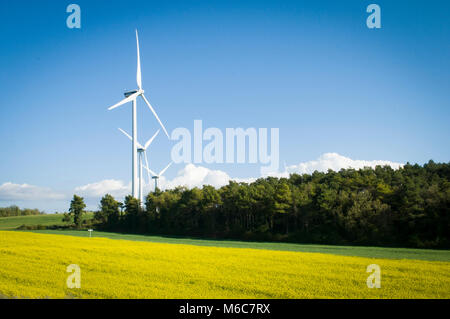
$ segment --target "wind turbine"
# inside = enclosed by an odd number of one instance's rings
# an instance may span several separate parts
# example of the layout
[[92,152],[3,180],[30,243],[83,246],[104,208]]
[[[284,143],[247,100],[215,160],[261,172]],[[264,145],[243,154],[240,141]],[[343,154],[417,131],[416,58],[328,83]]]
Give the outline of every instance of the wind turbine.
[[149,168],[148,169],[148,165],[143,167],[148,171],[148,172],[152,174],[152,177],[155,181],[155,191],[156,193],[157,186],[157,182],[158,180],[164,173],[173,163],[174,162],[170,162],[166,167],[157,174],[154,172]]
[[140,56],[138,34],[136,29],[137,56],[137,69],[136,78],[138,89],[130,91],[124,93],[125,99],[112,106],[108,108],[109,111],[129,102],[132,102],[132,196],[136,198],[138,190],[137,189],[138,186],[136,182],[137,180],[137,154],[138,150],[137,135],[137,116],[136,101],[138,97],[141,97],[148,106],[151,111],[157,120],[167,136],[169,138],[167,131],[153,108],[145,96],[142,87],[141,69],[140,60]]
[[[143,159],[145,160],[145,163],[148,168],[148,162],[146,150],[153,141],[160,131],[159,129],[143,146],[137,141],[137,147],[138,157],[139,165],[138,163],[139,171],[139,190],[138,192],[141,205],[143,205],[144,201],[143,200],[143,186],[142,167],[144,166]],[[131,140],[133,140],[131,136],[125,131],[120,128],[119,129],[120,131]],[[150,174],[147,170],[148,176],[148,181],[150,185]]]

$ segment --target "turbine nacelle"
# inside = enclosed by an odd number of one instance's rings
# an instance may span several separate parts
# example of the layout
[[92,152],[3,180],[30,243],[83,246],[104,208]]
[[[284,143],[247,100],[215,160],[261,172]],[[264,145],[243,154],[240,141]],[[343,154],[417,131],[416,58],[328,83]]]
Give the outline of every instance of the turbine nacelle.
[[165,168],[161,170],[158,174],[151,170],[148,166],[144,166],[145,169],[151,174],[153,179],[157,179],[161,177],[165,172],[173,163],[174,162],[170,162]]
[[[159,134],[160,130],[158,129],[154,135],[144,144],[144,146],[137,141],[136,140],[137,147],[137,151],[142,152],[146,151],[146,150],[156,137]],[[133,139],[127,132],[120,128],[118,128],[122,133],[132,141],[133,141]]]
[[132,95],[138,92],[137,90],[132,90],[134,91],[128,91],[124,93],[124,96],[127,98]]
[[147,170],[148,173],[152,174],[152,179],[154,179],[155,183],[155,193],[158,188],[158,180],[164,173],[173,163],[174,162],[170,162],[166,167],[157,174],[154,172],[149,168],[148,169],[148,165],[143,167]]
[[126,91],[124,94],[124,96],[127,98],[132,95],[138,93],[137,96],[141,95],[142,94],[146,92],[142,89],[138,89],[140,90],[136,90]]
[[159,118],[157,114],[144,94],[144,90],[143,89],[139,89],[139,90],[130,91],[124,93],[125,97],[123,100],[108,108],[109,111],[129,102],[134,101],[140,96],[144,101],[147,105],[155,117],[162,128],[167,137],[170,138],[168,133],[166,129]]

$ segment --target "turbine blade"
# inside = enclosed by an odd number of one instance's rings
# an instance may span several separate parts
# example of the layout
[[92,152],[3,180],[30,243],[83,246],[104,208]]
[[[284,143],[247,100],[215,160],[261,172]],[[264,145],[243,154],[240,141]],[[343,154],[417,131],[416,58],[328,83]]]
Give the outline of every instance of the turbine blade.
[[144,100],[156,118],[164,131],[168,138],[170,139],[169,134],[168,135],[167,131],[162,123],[159,118],[155,111],[146,98],[144,94],[141,94],[141,96]]
[[122,105],[131,101],[135,99],[140,93],[138,92],[135,93],[126,98],[114,105],[108,108],[108,110],[111,110]]
[[140,58],[139,41],[138,36],[138,32],[136,28],[136,34],[137,52],[137,73],[136,75],[137,85],[139,89],[140,91],[142,87],[141,71]]
[[154,176],[156,176],[158,175],[146,166],[143,167]]
[[167,169],[174,163],[172,162],[170,162],[159,174],[158,176],[162,176]]
[[[145,150],[144,151],[144,155],[146,166],[146,167],[150,166],[148,164],[147,154]],[[147,171],[148,177],[148,182],[150,186],[151,180],[150,173],[148,169]]]
[[145,151],[152,142],[158,134],[160,130],[159,130],[145,143],[144,148]]
[[[119,129],[120,131],[132,141],[132,137],[126,132],[120,128]],[[138,142],[137,141],[137,146],[140,148],[145,148]]]
[[121,132],[131,140],[132,140],[132,137],[125,131],[120,128],[118,128]]

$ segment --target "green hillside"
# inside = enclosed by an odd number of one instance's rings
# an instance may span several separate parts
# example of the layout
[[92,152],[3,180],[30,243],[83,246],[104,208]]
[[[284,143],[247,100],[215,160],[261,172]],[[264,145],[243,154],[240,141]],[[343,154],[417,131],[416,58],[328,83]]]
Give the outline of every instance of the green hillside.
[[[35,225],[42,225],[46,226],[55,225],[63,225],[66,223],[62,222],[63,215],[61,214],[45,214],[41,215],[16,216],[6,217],[0,217],[0,230],[12,230],[22,225],[28,225],[26,226]],[[83,217],[87,219],[92,218],[92,213],[88,213]]]

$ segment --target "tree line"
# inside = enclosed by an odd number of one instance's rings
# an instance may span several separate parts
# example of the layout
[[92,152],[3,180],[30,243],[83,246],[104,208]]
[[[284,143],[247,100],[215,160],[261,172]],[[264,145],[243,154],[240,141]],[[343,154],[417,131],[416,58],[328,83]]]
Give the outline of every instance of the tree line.
[[16,205],[12,205],[8,207],[0,207],[0,217],[20,216],[33,215],[37,215],[44,214],[44,212],[37,209],[31,209],[27,208],[21,209],[17,206]]
[[450,248],[450,163],[436,163],[430,161],[423,166],[407,164],[395,170],[388,166],[362,169],[343,169],[339,171],[317,172],[310,174],[292,174],[287,178],[261,178],[252,183],[239,183],[231,181],[227,185],[217,189],[209,185],[190,189],[184,187],[148,193],[142,209],[138,199],[128,195],[122,204],[108,194],[101,199],[99,208],[94,217],[98,228],[113,231],[166,235],[274,241],[284,241],[302,243],[369,245],[432,248]]

